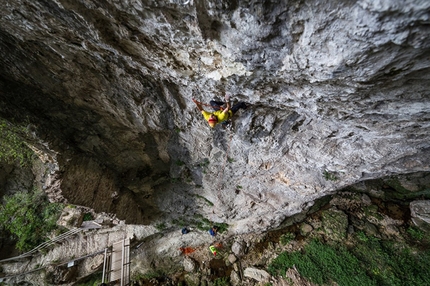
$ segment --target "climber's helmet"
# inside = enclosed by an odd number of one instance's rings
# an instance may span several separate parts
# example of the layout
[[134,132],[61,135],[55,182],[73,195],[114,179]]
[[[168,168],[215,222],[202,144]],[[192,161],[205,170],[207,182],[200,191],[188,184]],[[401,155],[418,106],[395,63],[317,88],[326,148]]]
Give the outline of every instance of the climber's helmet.
[[211,114],[208,120],[208,124],[213,128],[217,124],[218,120],[218,119],[215,115]]

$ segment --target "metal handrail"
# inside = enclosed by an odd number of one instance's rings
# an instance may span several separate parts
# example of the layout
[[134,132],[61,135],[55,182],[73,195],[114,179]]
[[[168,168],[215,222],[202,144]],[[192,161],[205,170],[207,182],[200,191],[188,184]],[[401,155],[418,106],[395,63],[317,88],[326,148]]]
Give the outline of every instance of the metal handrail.
[[78,228],[74,228],[58,236],[39,245],[33,249],[29,251],[18,256],[0,260],[0,263],[9,261],[18,260],[27,257],[31,256],[36,252],[48,247],[53,244],[76,234],[82,231],[82,229]]

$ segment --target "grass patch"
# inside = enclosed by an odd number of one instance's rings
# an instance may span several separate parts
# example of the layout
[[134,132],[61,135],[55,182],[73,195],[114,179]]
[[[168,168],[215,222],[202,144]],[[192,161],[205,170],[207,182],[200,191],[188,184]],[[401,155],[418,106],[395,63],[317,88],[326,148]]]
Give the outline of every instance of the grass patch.
[[200,195],[197,194],[193,195],[198,198],[203,199],[209,206],[213,206],[214,204],[210,201],[204,197]]
[[279,240],[280,244],[285,245],[286,245],[293,240],[294,240],[295,236],[295,234],[293,233],[288,233],[281,235],[281,236]]
[[202,231],[207,231],[215,225],[218,226],[218,233],[222,233],[228,230],[228,224],[224,223],[215,223],[205,218],[201,215],[199,214],[195,215],[193,219],[183,219],[185,218],[178,219],[174,219],[171,223],[181,227],[194,227]]
[[196,220],[192,220],[193,224],[197,227],[196,228],[203,231],[208,230],[212,227],[213,224],[209,220],[205,218],[201,215],[197,215],[195,216]]
[[89,221],[93,220],[93,215],[90,213],[85,213],[83,219],[83,221]]
[[162,223],[156,224],[155,227],[157,230],[161,231],[165,229],[166,229],[167,226],[166,225],[163,221]]
[[89,277],[80,281],[75,284],[77,286],[97,286],[101,285],[102,281],[103,280],[99,277],[103,274],[99,273],[94,273],[96,274],[93,274]]
[[213,225],[219,226],[218,227],[218,233],[222,233],[227,231],[228,229],[228,224],[224,223],[217,223]]
[[202,172],[202,173],[206,174],[208,167],[210,163],[209,159],[205,158],[203,160],[195,165],[195,167],[201,168]]
[[335,174],[326,170],[324,170],[323,175],[324,178],[329,181],[337,181],[338,179]]
[[418,228],[411,226],[407,229],[407,233],[411,236],[412,239],[419,241],[423,240],[424,236],[424,232]]
[[364,234],[357,234],[356,246],[348,250],[345,246],[340,245],[332,246],[323,244],[317,240],[313,240],[300,251],[290,253],[286,252],[282,253],[269,264],[268,271],[273,275],[280,275],[284,276],[287,269],[295,266],[301,275],[314,283],[321,285],[336,283],[339,285],[391,285],[397,286],[410,285],[430,285],[430,271],[427,265],[430,258],[430,251],[413,251],[408,246],[397,244],[391,241],[381,241],[375,238],[366,236]]
[[365,242],[369,241],[369,239],[363,231],[358,231],[356,234],[357,239],[360,241]]
[[222,278],[218,278],[213,281],[213,285],[216,286],[226,286],[230,285],[229,280],[229,278],[227,277],[220,277]]
[[295,265],[300,274],[314,283],[321,284],[329,283],[330,281],[334,281],[341,285],[377,285],[366,273],[360,266],[360,262],[356,257],[352,255],[344,248],[335,249],[334,247],[323,244],[317,240],[313,240],[304,248],[302,252],[296,252],[290,253],[284,252],[271,263],[268,268],[269,272],[273,275],[280,275],[284,276],[287,269]]

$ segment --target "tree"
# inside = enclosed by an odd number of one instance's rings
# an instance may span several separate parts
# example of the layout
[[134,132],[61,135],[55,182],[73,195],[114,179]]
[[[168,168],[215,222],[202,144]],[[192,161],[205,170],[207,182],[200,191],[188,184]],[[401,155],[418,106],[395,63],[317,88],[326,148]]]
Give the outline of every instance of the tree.
[[4,197],[4,202],[0,208],[0,228],[8,231],[17,241],[16,248],[23,252],[31,249],[46,240],[47,234],[56,228],[56,222],[60,214],[62,208],[61,204],[50,203],[47,199],[45,195],[37,191],[26,192],[20,191],[13,195]]
[[16,163],[23,166],[29,163],[34,152],[27,146],[21,135],[27,134],[27,129],[24,127],[17,127],[3,119],[0,119],[0,161],[12,164],[12,163]]

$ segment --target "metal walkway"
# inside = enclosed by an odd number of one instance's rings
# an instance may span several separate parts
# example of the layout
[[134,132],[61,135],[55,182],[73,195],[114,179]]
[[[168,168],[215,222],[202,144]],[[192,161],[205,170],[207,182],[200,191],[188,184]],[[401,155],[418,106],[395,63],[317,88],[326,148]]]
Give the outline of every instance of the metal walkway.
[[104,261],[102,283],[109,282],[109,285],[115,285],[126,286],[130,285],[130,238],[124,238],[123,240],[115,243],[112,246],[111,252],[105,251],[105,257]]

